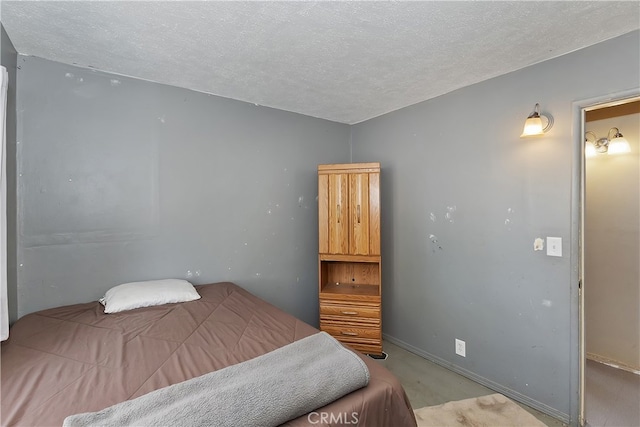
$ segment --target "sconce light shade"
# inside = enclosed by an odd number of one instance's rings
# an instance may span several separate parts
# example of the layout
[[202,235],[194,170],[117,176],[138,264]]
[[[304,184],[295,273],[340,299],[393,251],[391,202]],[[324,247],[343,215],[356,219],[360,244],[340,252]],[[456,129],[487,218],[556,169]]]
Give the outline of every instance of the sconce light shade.
[[[528,117],[525,122],[524,128],[522,133],[520,137],[527,137],[543,135],[545,133],[553,126],[553,119],[551,116],[540,114],[539,110],[540,108],[538,103],[536,103],[533,111]],[[546,126],[543,126],[543,116],[547,122]]]
[[596,148],[593,142],[589,141],[587,141],[585,147],[585,155],[587,158],[591,158],[596,156],[597,154]]
[[541,117],[530,117],[526,119],[525,123],[521,137],[544,135]]
[[616,129],[616,133],[609,143],[608,148],[608,154],[618,154],[629,153],[631,150],[629,142],[622,135],[616,127],[612,129]]

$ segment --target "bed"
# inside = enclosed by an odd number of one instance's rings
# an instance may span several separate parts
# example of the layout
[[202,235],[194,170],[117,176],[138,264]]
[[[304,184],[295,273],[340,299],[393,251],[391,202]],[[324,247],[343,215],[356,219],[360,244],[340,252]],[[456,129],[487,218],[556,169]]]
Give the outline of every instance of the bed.
[[[61,425],[68,415],[96,411],[211,372],[252,359],[314,334],[319,331],[232,283],[226,282],[195,287],[202,298],[195,301],[142,308],[119,313],[105,314],[104,307],[97,302],[60,307],[30,314],[17,321],[10,330],[10,339],[2,343],[1,366],[1,425],[48,426]],[[416,422],[408,399],[399,381],[375,360],[359,353],[370,371],[370,384],[314,411],[320,413],[336,414],[329,423],[319,417],[302,416],[283,424],[289,426],[316,425],[416,426]],[[358,414],[356,418],[345,416],[354,412]]]

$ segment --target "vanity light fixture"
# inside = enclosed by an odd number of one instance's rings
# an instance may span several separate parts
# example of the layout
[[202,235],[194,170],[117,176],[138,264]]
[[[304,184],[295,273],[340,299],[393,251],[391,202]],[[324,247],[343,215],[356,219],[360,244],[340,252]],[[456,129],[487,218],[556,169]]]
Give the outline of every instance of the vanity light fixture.
[[624,137],[616,127],[612,127],[609,131],[606,137],[598,138],[594,132],[588,130],[585,134],[585,157],[593,157],[597,154],[609,154],[611,155],[627,153],[631,151],[629,142]]
[[[552,128],[553,124],[553,117],[549,115],[541,114],[540,111],[540,107],[538,103],[536,103],[533,111],[528,117],[525,122],[524,128],[522,133],[520,137],[525,137],[538,136],[542,135]],[[542,118],[546,119],[546,124],[544,127]]]

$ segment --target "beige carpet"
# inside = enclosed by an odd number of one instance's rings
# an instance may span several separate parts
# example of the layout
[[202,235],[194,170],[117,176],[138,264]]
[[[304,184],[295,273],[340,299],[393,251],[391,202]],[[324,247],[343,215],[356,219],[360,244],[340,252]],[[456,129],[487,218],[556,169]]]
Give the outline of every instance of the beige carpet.
[[501,394],[493,394],[485,396],[458,401],[447,402],[441,405],[422,408],[414,411],[418,427],[508,427],[545,427],[547,426],[517,404]]

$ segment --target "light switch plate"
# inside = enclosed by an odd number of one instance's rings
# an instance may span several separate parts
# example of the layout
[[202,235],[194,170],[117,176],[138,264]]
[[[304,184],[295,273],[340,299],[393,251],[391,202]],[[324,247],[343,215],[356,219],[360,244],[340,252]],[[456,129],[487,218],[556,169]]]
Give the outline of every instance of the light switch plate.
[[562,238],[558,237],[546,237],[547,243],[547,256],[551,256],[562,257]]

